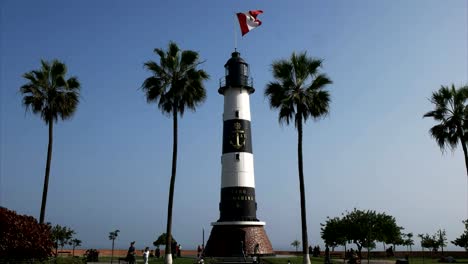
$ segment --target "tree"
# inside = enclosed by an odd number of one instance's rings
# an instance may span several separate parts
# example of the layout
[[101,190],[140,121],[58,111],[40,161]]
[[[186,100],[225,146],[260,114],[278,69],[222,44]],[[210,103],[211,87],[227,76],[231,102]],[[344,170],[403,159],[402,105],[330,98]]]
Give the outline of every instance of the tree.
[[467,139],[468,139],[465,134],[468,124],[466,121],[468,109],[466,107],[466,101],[468,97],[468,85],[456,89],[453,83],[451,87],[443,86],[437,91],[432,93],[432,96],[430,102],[434,104],[435,110],[427,112],[423,117],[431,117],[439,123],[431,128],[430,131],[431,136],[435,139],[442,152],[447,148],[454,150],[457,146],[459,142],[462,147],[464,155],[466,168],[468,177],[468,155],[466,143]]
[[403,228],[398,226],[394,217],[387,215],[383,213],[376,214],[378,225],[377,224],[378,231],[377,240],[385,242],[387,244],[392,244],[394,249],[397,245],[403,245],[404,242],[401,231]]
[[300,193],[303,255],[303,264],[310,264],[310,260],[308,250],[308,241],[306,211],[305,188],[303,166],[302,140],[303,136],[303,124],[310,118],[316,120],[328,114],[329,110],[330,96],[328,91],[324,90],[325,86],[333,82],[323,73],[319,73],[319,69],[322,65],[322,60],[307,57],[306,51],[299,54],[293,52],[290,59],[286,59],[275,61],[272,65],[273,76],[275,80],[267,85],[264,94],[269,100],[270,107],[273,109],[279,109],[279,120],[280,124],[284,122],[288,125],[293,120],[298,133],[298,169]]
[[112,244],[111,259],[111,264],[112,264],[113,260],[114,246],[114,242],[117,237],[119,232],[121,231],[117,229],[117,230],[110,232],[109,233],[109,240],[112,240]]
[[71,240],[72,248],[72,256],[74,256],[74,253],[75,247],[81,246],[82,241],[78,239],[75,238]]
[[48,188],[50,168],[52,156],[53,130],[53,125],[59,118],[63,120],[71,118],[75,111],[79,102],[79,96],[80,84],[75,76],[66,80],[67,69],[66,65],[58,60],[54,60],[50,63],[41,59],[41,69],[28,72],[22,76],[29,81],[19,89],[23,96],[23,104],[27,110],[31,110],[34,114],[38,114],[48,127],[48,144],[46,165],[43,190],[39,223],[44,223]]
[[3,207],[0,207],[0,263],[7,263],[28,262],[33,259],[40,261],[42,261],[53,255],[53,250],[54,244],[51,235],[51,226],[44,224],[40,224],[34,217],[26,215],[19,215],[15,212]]
[[436,234],[432,236],[431,236],[427,234],[419,234],[418,236],[421,240],[421,246],[422,248],[426,248],[433,251],[433,252],[437,252],[439,247],[440,247],[440,242],[437,238]]
[[413,233],[408,233],[406,234],[402,234],[403,240],[403,244],[401,244],[407,247],[407,252],[409,247],[409,251],[412,252],[412,245],[414,245],[414,240],[412,239],[413,235]]
[[299,245],[300,247],[301,242],[297,240],[294,240],[291,244],[291,246],[295,247],[297,253],[298,249]]
[[346,245],[347,238],[346,237],[346,232],[347,227],[344,225],[344,221],[342,221],[339,217],[331,218],[327,217],[327,220],[325,224],[320,223],[321,227],[321,238],[324,240],[325,244],[332,247],[332,251],[334,251],[334,248],[340,245]]
[[61,226],[57,224],[51,229],[51,234],[52,238],[55,243],[56,254],[57,256],[58,251],[58,247],[60,246],[62,251],[65,245],[67,245],[71,244],[71,238],[72,240],[74,233],[75,235],[75,231],[65,226]]
[[465,226],[465,230],[463,234],[459,235],[461,236],[457,238],[453,241],[451,243],[457,246],[465,248],[466,251],[468,251],[468,219],[463,221],[462,221]]
[[444,230],[440,229],[439,229],[435,235],[440,248],[441,248],[441,252],[443,256],[444,252],[443,250],[445,246],[447,246],[446,242],[447,240],[445,228]]
[[322,237],[327,245],[345,245],[346,241],[355,243],[358,249],[358,254],[359,258],[362,258],[362,248],[367,248],[368,252],[368,261],[370,256],[369,251],[375,247],[375,241],[390,243],[394,244],[401,240],[401,227],[397,226],[395,218],[384,213],[377,213],[374,211],[368,210],[366,211],[355,209],[352,211],[347,213],[341,218],[337,217],[333,218],[328,217],[326,223],[321,225]]
[[376,240],[379,230],[376,212],[369,210],[365,211],[354,209],[353,211],[346,214],[343,220],[348,228],[347,239],[355,243],[358,249],[358,255],[361,260],[362,256],[362,248],[364,247],[370,249],[367,245],[372,245],[372,242]]
[[144,81],[141,87],[145,94],[148,103],[157,103],[159,109],[165,114],[172,115],[173,121],[173,145],[172,166],[170,183],[168,204],[167,227],[166,232],[169,237],[166,242],[165,252],[166,256],[165,261],[166,264],[172,264],[171,246],[172,218],[173,200],[175,180],[176,176],[177,152],[178,114],[182,117],[187,107],[194,112],[197,106],[203,102],[206,97],[206,92],[202,81],[209,80],[209,75],[203,70],[197,68],[201,63],[197,52],[189,50],[180,50],[176,43],[170,41],[167,51],[157,48],[153,50],[159,57],[159,64],[153,61],[149,61],[143,64],[153,74]]
[[[153,245],[157,247],[157,246],[161,245],[165,245],[167,240],[166,239],[167,236],[166,233],[162,233],[157,239],[157,240],[153,242]],[[171,241],[177,243],[177,242],[171,234]]]

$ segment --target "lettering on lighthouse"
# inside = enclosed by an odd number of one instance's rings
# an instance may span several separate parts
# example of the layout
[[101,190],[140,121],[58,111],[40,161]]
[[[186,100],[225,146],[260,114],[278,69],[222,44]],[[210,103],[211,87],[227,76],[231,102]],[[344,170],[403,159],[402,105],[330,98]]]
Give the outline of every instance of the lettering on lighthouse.
[[230,120],[225,120],[223,128],[223,153],[239,152],[243,152],[252,153],[251,134],[250,121],[241,119],[234,119]]

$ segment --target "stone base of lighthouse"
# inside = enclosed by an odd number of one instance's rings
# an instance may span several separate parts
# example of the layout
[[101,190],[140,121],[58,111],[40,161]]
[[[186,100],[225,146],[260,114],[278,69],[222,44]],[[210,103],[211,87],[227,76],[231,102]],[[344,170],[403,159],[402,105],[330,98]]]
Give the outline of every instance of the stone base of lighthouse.
[[242,222],[215,222],[212,229],[203,254],[208,257],[242,257],[242,244],[244,247],[245,255],[249,256],[254,254],[254,248],[256,244],[259,244],[259,255],[275,255],[270,241],[264,229],[265,222],[245,222],[245,224]]

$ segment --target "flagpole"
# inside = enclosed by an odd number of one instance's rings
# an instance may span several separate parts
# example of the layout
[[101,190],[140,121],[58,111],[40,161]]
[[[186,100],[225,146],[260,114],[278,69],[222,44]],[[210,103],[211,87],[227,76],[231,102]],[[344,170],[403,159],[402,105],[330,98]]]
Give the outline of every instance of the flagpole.
[[236,25],[237,13],[235,16],[234,31],[234,46],[236,52],[237,50],[237,36],[236,29]]

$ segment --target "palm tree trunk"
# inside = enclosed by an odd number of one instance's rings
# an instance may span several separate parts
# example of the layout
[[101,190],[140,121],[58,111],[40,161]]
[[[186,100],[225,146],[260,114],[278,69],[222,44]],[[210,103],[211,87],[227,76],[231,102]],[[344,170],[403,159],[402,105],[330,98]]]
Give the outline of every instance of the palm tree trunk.
[[53,133],[53,119],[52,119],[50,120],[49,121],[49,140],[48,145],[47,158],[46,165],[44,182],[42,199],[40,215],[40,224],[44,223],[46,204],[48,189],[49,176],[50,172],[50,168],[52,153]]
[[[468,178],[468,152],[466,144],[466,140],[464,135],[465,134],[460,131],[464,131],[460,128],[457,130],[461,132],[459,132],[460,143],[461,143],[464,155],[466,171],[467,173],[467,180]],[[467,216],[468,214],[468,190],[467,192]]]
[[174,188],[176,175],[177,153],[177,133],[178,129],[177,122],[177,117],[178,113],[176,108],[174,105],[173,110],[173,147],[172,168],[169,195],[168,208],[167,225],[166,236],[167,234],[166,241],[165,253],[166,257],[165,260],[165,264],[172,264],[171,243],[172,214]]
[[113,263],[113,259],[114,247],[114,240],[116,239],[112,239],[112,244],[111,259],[111,264]]
[[465,164],[467,175],[468,178],[468,153],[466,144],[465,140],[464,135],[460,135],[460,139],[463,151],[464,152]]
[[299,174],[300,190],[301,212],[302,235],[303,253],[303,264],[311,264],[308,251],[308,236],[307,232],[306,209],[305,190],[304,181],[303,166],[302,143],[303,132],[302,129],[302,119],[299,114],[297,126],[298,134],[298,166]]

